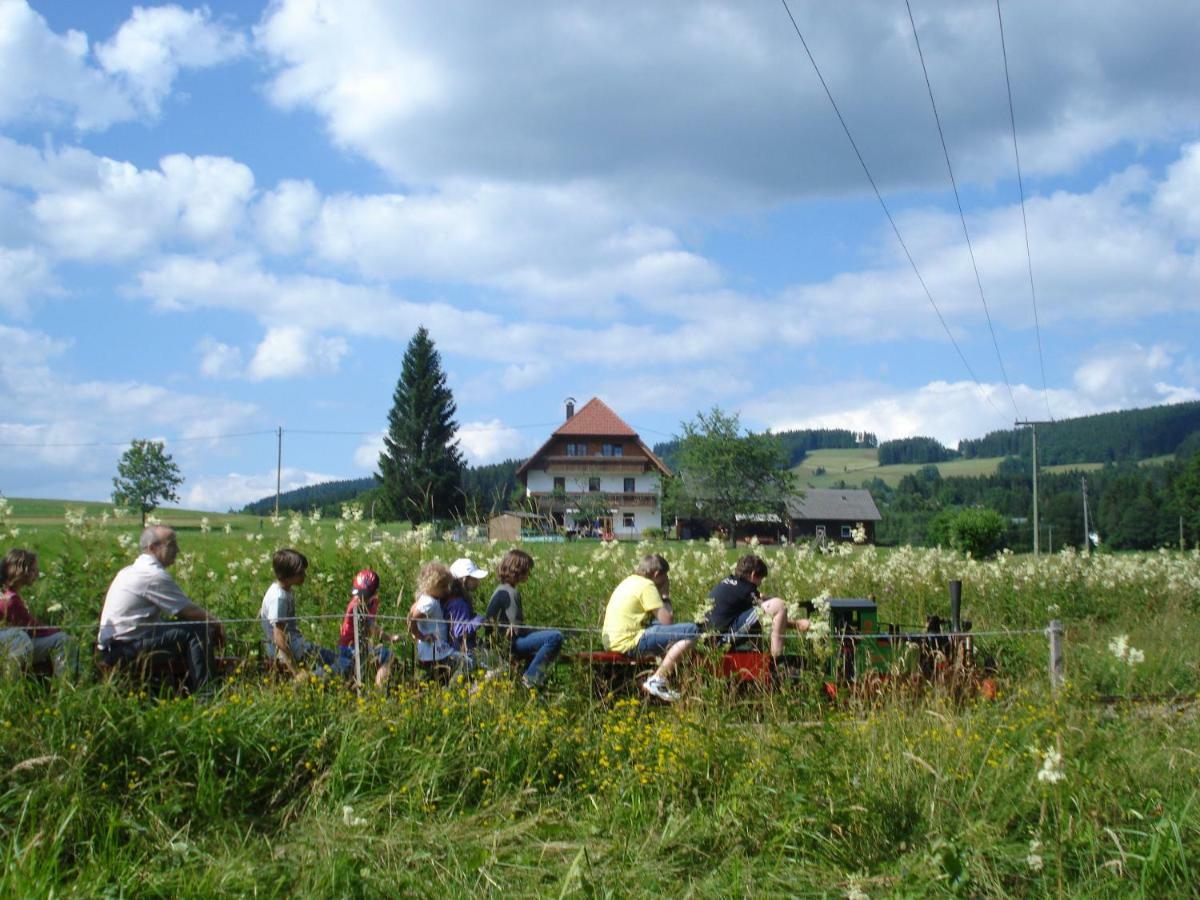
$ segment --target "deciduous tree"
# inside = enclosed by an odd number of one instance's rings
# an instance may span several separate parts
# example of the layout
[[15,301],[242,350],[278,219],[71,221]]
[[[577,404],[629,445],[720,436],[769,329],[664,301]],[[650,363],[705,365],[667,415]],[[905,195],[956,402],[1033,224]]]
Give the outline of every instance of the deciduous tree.
[[135,439],[124,453],[118,463],[118,475],[113,479],[114,491],[112,496],[114,504],[139,509],[144,527],[147,514],[166,501],[178,502],[177,488],[183,481],[177,466],[161,442]]
[[698,519],[727,529],[731,541],[735,539],[736,517],[759,514],[785,515],[784,503],[789,496],[797,496],[795,475],[787,468],[788,458],[772,434],[742,432],[739,416],[715,407],[707,413],[699,413],[693,421],[684,423],[676,457],[678,472],[671,484],[668,497],[676,515]]

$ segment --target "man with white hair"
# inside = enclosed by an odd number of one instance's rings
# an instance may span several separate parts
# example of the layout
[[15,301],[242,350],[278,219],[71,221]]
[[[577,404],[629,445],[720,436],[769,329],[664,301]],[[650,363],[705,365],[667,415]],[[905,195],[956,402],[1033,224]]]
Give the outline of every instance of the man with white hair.
[[[225,636],[222,624],[206,610],[190,600],[167,571],[179,553],[174,529],[156,524],[143,530],[140,541],[141,553],[135,562],[118,573],[108,590],[102,610],[97,645],[105,664],[111,666],[130,663],[156,656],[174,657],[183,661],[187,668],[186,687],[193,693],[207,682],[213,669],[213,648],[224,644]],[[174,617],[174,621],[162,621],[163,613]]]

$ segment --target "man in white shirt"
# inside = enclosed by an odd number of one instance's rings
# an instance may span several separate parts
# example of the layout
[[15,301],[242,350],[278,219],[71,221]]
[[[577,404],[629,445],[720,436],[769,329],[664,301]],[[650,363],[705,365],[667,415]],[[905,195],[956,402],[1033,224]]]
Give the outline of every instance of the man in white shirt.
[[[191,601],[166,570],[176,559],[178,552],[175,531],[165,526],[149,526],[142,534],[140,541],[141,554],[133,564],[121,570],[110,585],[102,610],[97,644],[104,662],[111,666],[133,662],[151,655],[166,655],[182,659],[187,667],[186,687],[194,693],[208,680],[213,668],[213,648],[224,644],[225,636],[222,624],[206,610]],[[163,613],[174,617],[176,621],[162,622]]]

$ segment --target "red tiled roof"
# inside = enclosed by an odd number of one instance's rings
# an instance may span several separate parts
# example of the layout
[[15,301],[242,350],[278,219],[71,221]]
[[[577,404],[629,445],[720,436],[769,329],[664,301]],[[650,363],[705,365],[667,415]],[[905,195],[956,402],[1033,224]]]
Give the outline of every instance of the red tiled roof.
[[553,433],[557,435],[598,436],[617,436],[636,437],[637,433],[609,407],[597,398],[593,398]]

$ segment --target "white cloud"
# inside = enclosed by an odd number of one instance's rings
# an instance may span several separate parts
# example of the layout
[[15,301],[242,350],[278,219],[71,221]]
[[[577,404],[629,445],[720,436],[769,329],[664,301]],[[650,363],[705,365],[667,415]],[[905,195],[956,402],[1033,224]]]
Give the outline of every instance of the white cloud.
[[11,248],[0,246],[0,309],[17,318],[23,317],[29,312],[29,298],[39,295],[58,292],[58,286],[42,254],[30,247]]
[[288,180],[282,182],[273,190],[261,197],[255,207],[254,216],[258,239],[271,253],[288,254],[300,251],[307,246],[307,231],[320,209],[321,197],[312,182]]
[[456,434],[459,443],[469,464],[474,465],[483,465],[521,456],[530,449],[531,440],[516,429],[510,427],[497,418],[486,421],[463,422]]
[[156,116],[180,68],[204,68],[235,58],[246,51],[245,37],[211,20],[206,9],[188,12],[174,5],[151,8],[134,7],[131,18],[120,27],[112,40],[94,47],[99,67],[93,61],[87,34],[73,29],[61,35],[52,31],[44,18],[30,8],[26,0],[0,0],[0,99],[0,123],[29,121],[68,122],[81,132],[99,129],[143,115]]
[[1154,205],[1156,211],[1176,223],[1181,234],[1193,240],[1200,239],[1200,142],[1184,148],[1179,159],[1169,166],[1167,176],[1155,192]]
[[[234,472],[226,475],[204,476],[189,482],[181,496],[185,508],[215,511],[238,510],[247,504],[275,494],[277,474],[275,470],[258,474],[245,475]],[[307,486],[338,479],[340,476],[286,467],[279,473],[281,490],[285,492]]]
[[210,337],[205,337],[198,343],[197,348],[201,355],[200,370],[205,377],[216,379],[230,379],[238,377],[242,374],[242,354],[239,348],[222,343]]
[[376,471],[380,454],[385,450],[383,432],[366,438],[356,449],[353,458],[354,465],[359,469],[368,472]]
[[31,207],[44,238],[61,257],[115,261],[147,253],[172,240],[184,240],[201,244],[229,242],[239,228],[255,183],[250,168],[225,157],[170,155],[161,159],[159,170],[140,170],[131,164],[75,151],[67,156],[45,158],[45,180],[58,183],[41,192]]
[[1095,348],[1088,360],[1076,369],[1073,381],[1080,393],[1097,406],[1110,409],[1179,402],[1200,399],[1200,384],[1173,384],[1165,380],[1178,372],[1174,348],[1164,344],[1158,344],[1148,347],[1135,343]]
[[312,334],[297,326],[283,326],[269,329],[250,362],[247,373],[252,380],[260,380],[335,372],[348,349],[346,341],[340,337],[324,338]]
[[[333,141],[371,160],[404,184],[430,185],[455,177],[528,183],[598,178],[647,203],[667,197],[694,205],[773,203],[792,196],[867,191],[844,137],[782,9],[772,5],[615,3],[600,8],[535,1],[465,17],[442,5],[376,0],[332,7],[307,0],[281,0],[270,7],[254,37],[275,68],[269,94],[281,108],[310,108],[323,119]],[[1119,143],[1190,132],[1200,115],[1200,100],[1195,91],[1194,47],[1200,40],[1200,22],[1187,0],[1155,4],[1153,16],[1136,6],[1113,7],[1100,18],[1085,0],[1014,7],[1005,18],[1023,161],[1028,173],[1075,171],[1083,161]],[[884,188],[945,184],[945,174],[905,10],[879,0],[848,16],[840,6],[811,6],[794,11],[877,179]],[[993,8],[939,5],[916,11],[926,57],[960,181],[1011,176],[1012,152],[1000,42]]]
[[168,447],[187,477],[188,467],[230,449],[212,436],[242,430],[255,421],[258,409],[252,404],[223,397],[210,397],[173,391],[157,384],[134,381],[72,380],[62,375],[57,361],[71,345],[38,331],[0,325],[0,342],[6,349],[0,356],[0,442],[30,444],[17,454],[6,454],[0,465],[0,484],[12,473],[62,468],[77,476],[111,475],[125,440],[163,435],[185,439]]
[[243,35],[210,20],[210,12],[205,8],[188,11],[174,5],[147,8],[135,6],[129,19],[123,23],[111,40],[95,47],[96,56],[105,71],[119,78],[142,108],[152,115],[157,115],[180,69],[185,68],[199,69],[214,66],[245,55],[247,43]]

